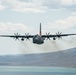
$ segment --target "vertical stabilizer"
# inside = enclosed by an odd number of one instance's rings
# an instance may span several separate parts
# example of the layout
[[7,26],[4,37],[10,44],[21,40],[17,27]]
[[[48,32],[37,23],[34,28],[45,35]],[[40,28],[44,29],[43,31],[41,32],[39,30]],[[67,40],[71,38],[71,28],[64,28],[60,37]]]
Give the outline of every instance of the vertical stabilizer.
[[40,30],[39,34],[42,35],[41,28],[41,22],[40,24]]

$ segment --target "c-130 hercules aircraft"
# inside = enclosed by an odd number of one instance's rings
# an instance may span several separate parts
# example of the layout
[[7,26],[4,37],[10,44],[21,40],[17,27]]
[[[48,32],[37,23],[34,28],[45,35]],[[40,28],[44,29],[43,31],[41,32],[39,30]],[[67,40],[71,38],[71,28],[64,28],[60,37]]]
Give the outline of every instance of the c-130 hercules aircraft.
[[54,35],[50,34],[51,33],[46,33],[46,35],[42,35],[41,28],[41,22],[40,25],[40,29],[39,34],[35,35],[29,35],[29,33],[24,35],[21,35],[17,33],[14,33],[14,35],[0,35],[0,37],[8,37],[15,38],[15,40],[19,40],[20,37],[22,42],[23,41],[26,39],[27,40],[28,38],[28,41],[31,37],[33,39],[33,43],[36,44],[43,44],[45,39],[46,39],[46,38],[50,40],[50,38],[54,38],[52,39],[55,40],[58,38],[59,39],[63,37],[63,36],[67,36],[76,35],[76,34],[63,34],[59,32]]

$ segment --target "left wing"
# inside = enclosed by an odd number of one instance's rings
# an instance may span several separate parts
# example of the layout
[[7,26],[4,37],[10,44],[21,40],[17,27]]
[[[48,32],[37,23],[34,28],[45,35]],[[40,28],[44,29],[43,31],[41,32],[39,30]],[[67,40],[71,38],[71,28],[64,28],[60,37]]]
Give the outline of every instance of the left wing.
[[50,39],[48,38],[53,38],[55,40],[57,38],[61,38],[65,36],[67,36],[76,35],[76,34],[64,34],[57,32],[59,33],[57,33],[54,35],[50,34],[42,35],[42,37],[46,38]]
[[60,37],[67,36],[76,35],[76,34],[66,34],[54,35],[50,34],[52,35],[43,35],[41,36],[46,38],[49,37]]

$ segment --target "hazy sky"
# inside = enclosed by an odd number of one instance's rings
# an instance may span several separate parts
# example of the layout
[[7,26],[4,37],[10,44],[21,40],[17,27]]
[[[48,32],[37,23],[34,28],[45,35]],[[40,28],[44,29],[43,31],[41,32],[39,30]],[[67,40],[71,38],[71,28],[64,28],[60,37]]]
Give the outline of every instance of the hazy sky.
[[[20,34],[24,34],[29,32],[31,34],[38,34],[39,30],[39,25],[41,21],[42,24],[42,28],[43,34],[46,34],[46,32],[49,32],[54,34],[55,33],[58,31],[60,31],[64,33],[76,33],[76,0],[0,0],[0,34],[7,35],[7,34],[11,34],[13,35],[15,33],[19,32]],[[0,38],[0,54],[11,54],[28,53],[34,53],[38,52],[42,51],[40,52],[45,52],[44,49],[45,47],[48,53],[49,52],[53,50],[63,49],[62,50],[65,48],[74,47],[75,41],[71,42],[69,41],[65,46],[65,42],[63,41],[59,41],[57,40],[56,42],[52,41],[48,42],[45,41],[45,42],[44,46],[39,46],[32,44],[32,40],[31,42],[25,41],[26,42],[16,41],[11,38]],[[56,47],[56,45],[60,44],[60,48]],[[73,40],[72,38],[76,39],[73,37],[68,39]],[[74,43],[70,45],[69,43],[72,43],[70,42]],[[49,50],[47,50],[47,48],[48,46]],[[65,39],[67,39],[66,37]]]

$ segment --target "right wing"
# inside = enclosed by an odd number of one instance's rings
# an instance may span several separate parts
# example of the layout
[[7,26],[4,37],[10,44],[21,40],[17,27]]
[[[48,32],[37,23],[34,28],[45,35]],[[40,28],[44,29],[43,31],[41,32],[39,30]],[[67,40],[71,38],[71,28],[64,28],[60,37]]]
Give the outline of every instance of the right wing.
[[0,37],[9,37],[17,39],[21,38],[22,39],[26,39],[33,38],[35,36],[33,35],[28,35],[24,34],[26,35],[21,35],[17,33],[18,34],[12,35],[0,35]]

